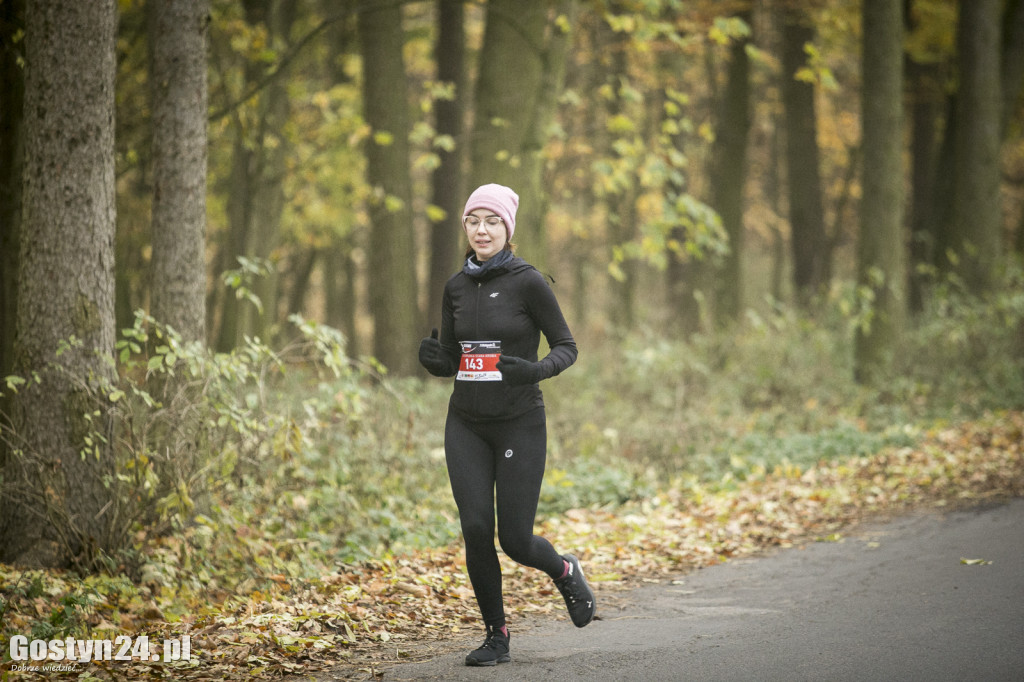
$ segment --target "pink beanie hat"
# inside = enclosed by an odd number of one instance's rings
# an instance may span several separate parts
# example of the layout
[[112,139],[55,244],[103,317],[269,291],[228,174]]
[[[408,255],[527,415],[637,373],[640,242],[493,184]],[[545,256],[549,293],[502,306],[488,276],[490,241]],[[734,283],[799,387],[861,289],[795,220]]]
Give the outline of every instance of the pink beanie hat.
[[508,233],[508,239],[512,238],[515,228],[515,217],[520,197],[511,189],[505,186],[491,183],[480,186],[472,193],[467,201],[463,215],[463,218],[473,211],[482,208],[494,211],[505,223]]

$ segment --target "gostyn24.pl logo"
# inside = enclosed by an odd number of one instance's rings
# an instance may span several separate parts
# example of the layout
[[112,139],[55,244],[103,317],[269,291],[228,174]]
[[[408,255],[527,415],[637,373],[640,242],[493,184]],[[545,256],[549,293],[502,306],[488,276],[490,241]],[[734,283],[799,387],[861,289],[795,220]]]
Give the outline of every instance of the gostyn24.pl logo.
[[162,661],[167,662],[191,660],[191,639],[190,635],[164,640],[161,645],[151,643],[148,636],[119,636],[113,639],[97,639],[83,640],[72,638],[52,640],[30,640],[22,635],[11,636],[9,644],[11,662],[73,662],[86,663],[92,661]]

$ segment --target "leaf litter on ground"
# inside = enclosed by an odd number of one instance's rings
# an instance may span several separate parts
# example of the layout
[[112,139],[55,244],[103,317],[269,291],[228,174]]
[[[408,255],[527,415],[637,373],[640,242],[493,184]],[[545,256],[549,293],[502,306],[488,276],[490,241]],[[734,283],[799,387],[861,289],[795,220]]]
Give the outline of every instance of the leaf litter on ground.
[[[68,675],[80,679],[276,679],[325,670],[375,676],[381,668],[430,654],[430,647],[479,629],[476,603],[464,569],[464,553],[458,544],[339,566],[314,580],[297,580],[275,573],[258,585],[252,580],[234,594],[177,594],[164,588],[143,599],[115,579],[86,578],[84,594],[81,579],[54,571],[29,573],[0,564],[0,630],[3,634],[4,659],[0,672],[6,676],[12,669],[8,637],[28,632],[48,615],[57,633],[61,612],[53,607],[75,593],[86,606],[86,628],[91,639],[146,635],[154,642],[190,636],[192,660],[179,662],[105,661],[78,664]],[[540,523],[537,531],[558,546],[579,554],[597,591],[606,595],[646,582],[672,581],[685,572],[766,551],[816,541],[841,541],[842,530],[858,522],[926,507],[955,508],[1024,495],[1024,412],[1003,412],[975,422],[933,430],[915,446],[890,449],[872,456],[825,462],[806,468],[790,465],[750,470],[744,479],[714,485],[681,476],[651,498],[614,509],[574,509]],[[511,623],[528,616],[567,619],[556,589],[535,571],[518,566],[501,555]],[[28,679],[54,676],[34,661],[35,673],[22,662],[19,674]],[[984,565],[984,560],[960,559],[964,565]]]

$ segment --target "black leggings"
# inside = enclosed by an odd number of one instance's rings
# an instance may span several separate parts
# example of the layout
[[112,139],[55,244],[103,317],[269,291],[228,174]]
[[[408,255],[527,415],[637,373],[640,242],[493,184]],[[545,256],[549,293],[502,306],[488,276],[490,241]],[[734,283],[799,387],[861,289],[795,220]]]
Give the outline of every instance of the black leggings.
[[508,421],[479,423],[465,421],[449,412],[445,433],[446,460],[453,494],[458,508],[466,548],[467,568],[485,624],[497,628],[505,623],[500,565],[494,543],[495,529],[495,491],[496,499],[498,539],[505,554],[518,563],[544,571],[555,580],[564,572],[563,560],[547,540],[532,533],[546,461],[546,418],[544,408],[538,408],[522,416]]

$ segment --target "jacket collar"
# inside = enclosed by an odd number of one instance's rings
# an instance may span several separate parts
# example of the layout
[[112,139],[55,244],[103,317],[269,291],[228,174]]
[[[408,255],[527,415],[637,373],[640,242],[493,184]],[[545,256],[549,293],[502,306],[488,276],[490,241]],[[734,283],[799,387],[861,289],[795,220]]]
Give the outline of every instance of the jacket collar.
[[516,258],[510,250],[503,250],[483,263],[479,263],[474,256],[468,257],[463,267],[462,272],[471,278],[478,281],[482,281],[512,269],[516,262],[522,260]]

